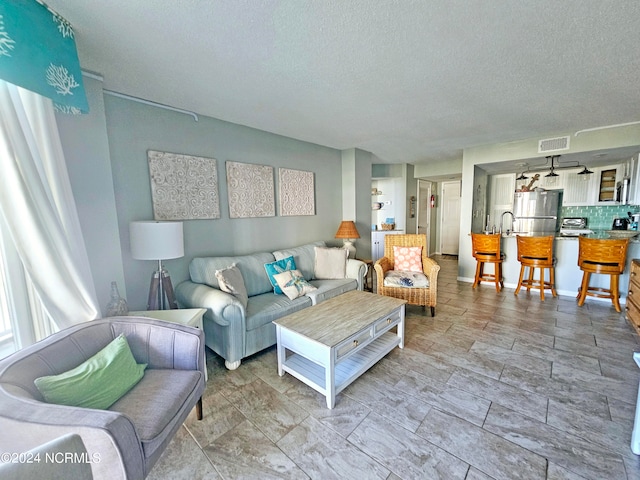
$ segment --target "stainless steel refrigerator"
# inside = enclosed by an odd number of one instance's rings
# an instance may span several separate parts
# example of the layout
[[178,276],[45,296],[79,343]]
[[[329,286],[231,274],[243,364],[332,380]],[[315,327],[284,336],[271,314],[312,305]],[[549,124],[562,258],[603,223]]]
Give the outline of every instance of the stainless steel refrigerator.
[[552,234],[558,230],[558,218],[562,192],[555,190],[537,190],[539,191],[521,192],[515,192],[513,211],[515,221],[513,231],[531,234]]

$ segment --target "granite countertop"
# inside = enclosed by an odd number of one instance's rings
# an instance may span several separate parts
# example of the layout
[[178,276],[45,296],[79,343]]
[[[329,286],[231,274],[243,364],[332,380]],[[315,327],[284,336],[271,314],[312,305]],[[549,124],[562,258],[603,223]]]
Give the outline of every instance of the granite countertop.
[[[593,230],[592,234],[584,235],[589,238],[609,239],[616,238],[621,238],[619,237],[615,237],[611,235],[612,230]],[[561,240],[574,241],[578,239],[578,236],[564,236],[555,232],[551,234],[554,234],[556,240]],[[637,235],[633,237],[630,230],[629,232],[630,239],[629,237],[630,243],[640,243],[640,232],[633,232]],[[515,238],[517,235],[532,236],[534,235],[519,233],[508,233],[510,234],[503,233],[501,238]],[[626,231],[612,231],[615,232],[628,232]],[[542,234],[538,236],[545,236]]]

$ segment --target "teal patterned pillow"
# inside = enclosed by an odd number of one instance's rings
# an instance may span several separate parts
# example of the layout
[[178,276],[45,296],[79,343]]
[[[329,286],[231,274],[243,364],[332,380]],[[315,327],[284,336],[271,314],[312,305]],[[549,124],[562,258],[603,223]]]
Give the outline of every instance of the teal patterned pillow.
[[289,257],[270,263],[264,265],[266,272],[269,278],[270,282],[274,288],[274,293],[279,294],[283,294],[283,292],[279,286],[274,276],[280,273],[290,270],[295,270],[296,266],[295,261],[293,256],[289,256]]

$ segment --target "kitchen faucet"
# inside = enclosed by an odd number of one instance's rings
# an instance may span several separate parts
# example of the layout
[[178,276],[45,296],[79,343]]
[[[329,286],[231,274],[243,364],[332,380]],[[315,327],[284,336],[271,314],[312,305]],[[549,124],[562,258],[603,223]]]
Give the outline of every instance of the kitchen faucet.
[[[511,215],[512,223],[512,227],[515,222],[515,218],[514,214],[510,211],[504,211],[501,216],[499,233],[502,234],[503,230],[503,220],[505,215],[507,214]],[[509,235],[509,233],[510,229],[507,229],[506,232],[507,235]]]

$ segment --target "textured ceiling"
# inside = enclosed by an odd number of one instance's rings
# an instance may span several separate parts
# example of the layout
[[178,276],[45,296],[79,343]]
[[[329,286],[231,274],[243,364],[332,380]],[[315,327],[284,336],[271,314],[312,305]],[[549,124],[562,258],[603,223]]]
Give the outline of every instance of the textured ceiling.
[[462,156],[462,148],[576,131],[581,129],[640,120],[640,3],[636,0],[418,0],[297,0],[277,1],[255,0],[47,0],[48,4],[74,25],[82,68],[104,76],[104,88],[293,138],[340,149],[357,148],[372,152],[384,163],[404,162],[417,164]]

